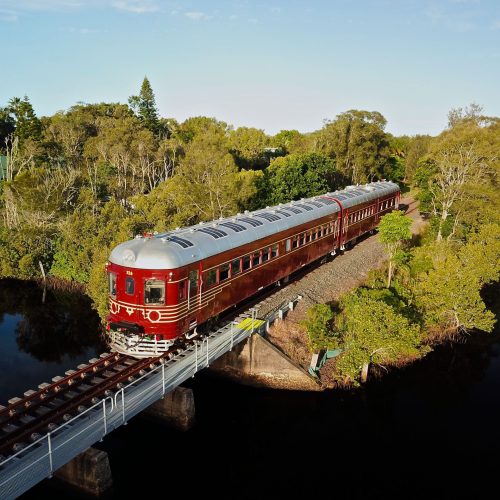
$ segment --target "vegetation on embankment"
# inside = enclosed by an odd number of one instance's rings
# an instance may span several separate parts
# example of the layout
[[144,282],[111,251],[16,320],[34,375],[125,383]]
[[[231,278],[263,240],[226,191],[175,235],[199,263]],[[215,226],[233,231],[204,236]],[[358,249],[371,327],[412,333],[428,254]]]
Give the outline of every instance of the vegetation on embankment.
[[[107,311],[107,298],[104,265],[113,246],[144,231],[160,231],[229,215],[239,211],[313,195],[351,184],[384,178],[412,183],[419,188],[422,202],[433,215],[429,239],[434,232],[452,246],[464,241],[483,224],[495,221],[498,214],[497,182],[498,160],[495,156],[500,148],[500,123],[498,119],[481,117],[479,107],[451,112],[449,128],[439,136],[395,137],[385,132],[386,121],[380,113],[355,110],[343,112],[315,132],[302,134],[295,130],[284,130],[274,136],[268,136],[261,130],[244,127],[236,129],[214,118],[194,117],[180,123],[173,119],[159,117],[152,88],[146,78],[138,95],[130,98],[129,105],[116,103],[80,104],[49,117],[37,118],[28,98],[12,98],[0,112],[0,155],[7,156],[8,166],[0,172],[0,264],[0,277],[40,279],[40,262],[48,275],[84,286],[102,317]],[[453,190],[447,190],[451,177]],[[453,170],[457,158],[460,168]]]
[[[480,294],[486,285],[498,282],[500,275],[500,223],[494,222],[486,224],[479,223],[475,228],[467,232],[468,237],[461,241],[453,239],[432,241],[429,234],[424,234],[423,244],[400,251],[399,262],[389,287],[387,277],[391,264],[384,270],[373,271],[367,283],[345,295],[335,304],[318,304],[311,307],[303,324],[307,332],[311,350],[338,348],[343,351],[334,361],[324,368],[326,378],[333,379],[340,385],[358,385],[366,379],[370,366],[386,368],[392,366],[401,366],[426,355],[432,349],[432,345],[458,339],[471,330],[492,331],[496,320],[494,314],[488,310]],[[429,231],[438,226],[431,225]]]

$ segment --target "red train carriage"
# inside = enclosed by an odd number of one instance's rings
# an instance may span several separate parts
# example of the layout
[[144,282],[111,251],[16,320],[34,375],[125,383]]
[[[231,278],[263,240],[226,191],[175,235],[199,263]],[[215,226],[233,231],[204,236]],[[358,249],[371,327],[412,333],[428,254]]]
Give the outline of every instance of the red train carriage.
[[400,194],[399,186],[391,182],[382,181],[360,186],[351,186],[341,191],[267,208],[148,237],[139,236],[118,246],[112,251],[107,268],[109,287],[110,314],[107,318],[112,347],[123,352],[137,351],[136,344],[153,342],[158,352],[167,349],[177,337],[191,334],[198,325],[254,294],[259,290],[286,277],[306,264],[344,247],[361,235],[375,228],[381,216],[398,206]]

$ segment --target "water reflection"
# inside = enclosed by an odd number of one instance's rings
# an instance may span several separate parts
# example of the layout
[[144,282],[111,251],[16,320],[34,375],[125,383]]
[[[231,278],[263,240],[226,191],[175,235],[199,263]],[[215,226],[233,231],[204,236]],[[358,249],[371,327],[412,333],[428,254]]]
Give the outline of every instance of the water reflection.
[[45,291],[34,283],[11,280],[0,280],[0,402],[11,396],[17,395],[57,375],[63,375],[65,371],[105,350],[100,338],[100,323],[97,314],[91,309],[90,300],[81,294],[50,290]]

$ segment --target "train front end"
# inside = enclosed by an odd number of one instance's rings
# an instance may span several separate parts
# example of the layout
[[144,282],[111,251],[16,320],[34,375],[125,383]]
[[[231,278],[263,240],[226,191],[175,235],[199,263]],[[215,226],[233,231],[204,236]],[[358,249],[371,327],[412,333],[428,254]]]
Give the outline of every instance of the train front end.
[[113,250],[106,266],[109,306],[109,313],[106,319],[107,340],[112,350],[137,357],[148,357],[162,354],[170,349],[176,338],[180,336],[178,317],[179,309],[178,271],[175,267],[175,259],[172,260],[156,238],[147,235],[119,245]]

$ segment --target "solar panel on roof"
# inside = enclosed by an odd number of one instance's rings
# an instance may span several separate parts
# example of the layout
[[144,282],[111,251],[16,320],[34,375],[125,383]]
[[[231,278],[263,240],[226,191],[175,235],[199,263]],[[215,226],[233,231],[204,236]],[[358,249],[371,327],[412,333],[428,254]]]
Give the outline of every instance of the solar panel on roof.
[[231,222],[226,222],[218,224],[221,226],[227,227],[235,231],[236,232],[241,232],[247,230],[247,229],[245,226]]
[[296,214],[298,214],[302,213],[302,211],[293,207],[286,207],[286,209]]
[[260,217],[265,219],[269,221],[270,222],[272,222],[280,220],[280,217],[270,213],[264,212],[265,213],[254,214],[255,217]]
[[186,248],[194,246],[193,243],[185,239],[175,236],[170,236],[166,237],[167,241],[170,241],[175,243],[179,245],[183,248]]
[[305,209],[307,211],[312,211],[313,209],[313,208],[307,205],[303,204],[296,204],[295,206]]
[[326,198],[322,198],[321,201],[326,204],[329,205],[336,204],[336,202],[330,199]]
[[313,205],[319,208],[321,208],[323,205],[317,201],[308,201],[307,203],[311,205]]
[[250,218],[241,218],[236,220],[247,223],[254,227],[262,226],[263,224],[261,221]]
[[277,210],[276,212],[280,214],[285,216],[286,217],[290,217],[291,215],[291,214],[283,210]]
[[220,230],[214,228],[208,227],[209,228],[205,228],[197,229],[198,232],[202,232],[211,236],[217,239],[228,235],[224,232]]

